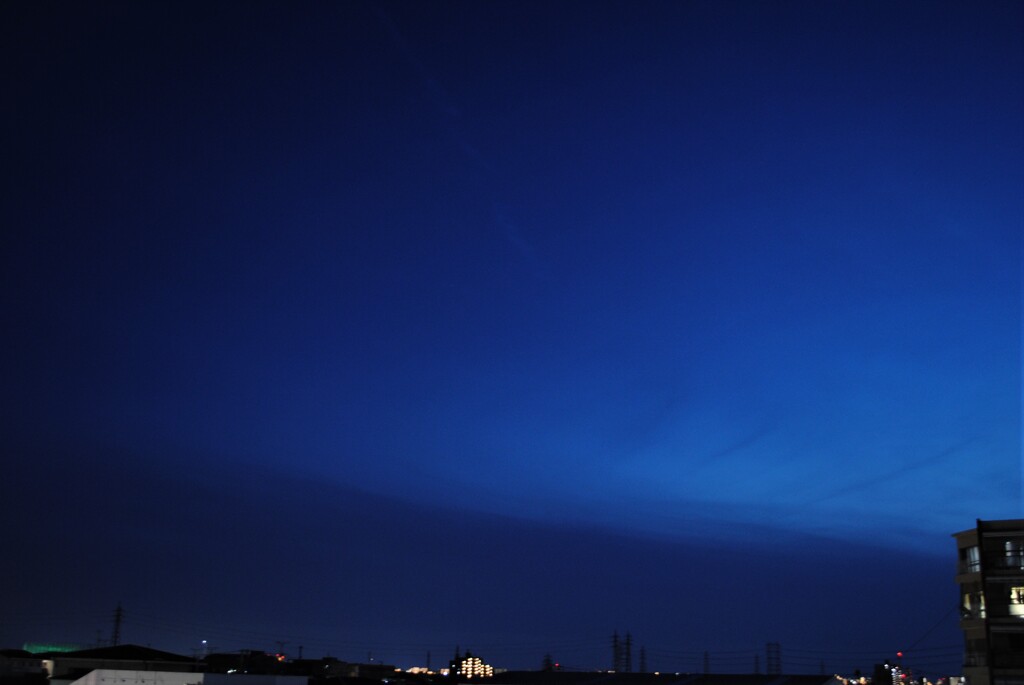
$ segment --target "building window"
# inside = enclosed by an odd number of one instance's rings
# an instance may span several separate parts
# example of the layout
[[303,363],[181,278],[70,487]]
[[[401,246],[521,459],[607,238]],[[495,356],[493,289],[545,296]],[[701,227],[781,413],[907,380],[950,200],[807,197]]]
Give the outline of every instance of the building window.
[[963,572],[976,572],[980,570],[980,555],[978,546],[967,547],[964,551],[963,566]]
[[472,656],[467,652],[466,656],[459,665],[458,674],[465,676],[467,678],[488,678],[493,676],[493,667],[482,662],[481,658]]
[[985,618],[985,605],[983,592],[973,592],[964,594],[961,609],[962,618]]
[[1010,588],[1009,607],[1009,615],[1024,619],[1024,586],[1016,586]]
[[1004,565],[1006,568],[1019,569],[1024,569],[1024,539],[1009,539],[1004,541]]

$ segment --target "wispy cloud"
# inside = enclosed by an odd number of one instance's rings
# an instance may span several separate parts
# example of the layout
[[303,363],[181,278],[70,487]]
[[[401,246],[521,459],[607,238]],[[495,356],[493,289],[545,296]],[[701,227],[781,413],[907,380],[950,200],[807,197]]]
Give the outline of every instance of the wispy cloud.
[[462,154],[472,173],[471,181],[488,202],[492,220],[504,240],[518,252],[537,277],[543,276],[542,264],[536,250],[526,238],[521,226],[513,217],[513,213],[502,199],[497,185],[492,179],[495,167],[472,141],[467,132],[463,117],[463,110],[446,91],[438,79],[431,72],[412,44],[384,8],[374,3],[372,9],[391,39],[392,43],[418,78],[419,83],[441,127],[452,146]]

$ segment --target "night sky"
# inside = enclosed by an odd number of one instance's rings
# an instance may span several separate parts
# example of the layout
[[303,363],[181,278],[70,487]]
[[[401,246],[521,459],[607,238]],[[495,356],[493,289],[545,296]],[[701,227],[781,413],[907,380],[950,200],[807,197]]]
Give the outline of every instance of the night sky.
[[785,672],[865,668],[901,649],[926,674],[957,673],[961,654],[952,534],[981,519],[1022,517],[1021,350],[1024,207],[1024,4],[1017,2],[553,2],[49,3],[24,0],[0,8],[3,132],[2,287],[0,648],[32,641],[92,643],[109,637],[114,606],[125,606],[122,640],[190,654],[206,638],[215,650],[276,649],[365,661],[441,666],[459,644],[499,667],[539,668],[545,652],[572,668],[611,667],[611,631],[630,632],[653,670],[699,670],[706,649],[714,672],[748,672],[766,642],[781,642]]

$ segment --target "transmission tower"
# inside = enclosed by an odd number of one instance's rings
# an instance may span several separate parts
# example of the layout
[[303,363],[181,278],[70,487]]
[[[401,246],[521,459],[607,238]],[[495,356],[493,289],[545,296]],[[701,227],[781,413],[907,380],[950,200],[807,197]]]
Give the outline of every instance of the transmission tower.
[[766,673],[769,675],[781,675],[782,671],[781,652],[781,645],[777,642],[766,643]]
[[113,621],[113,627],[111,641],[111,646],[117,646],[120,642],[121,625],[123,616],[123,611],[120,602],[119,602],[114,612]]

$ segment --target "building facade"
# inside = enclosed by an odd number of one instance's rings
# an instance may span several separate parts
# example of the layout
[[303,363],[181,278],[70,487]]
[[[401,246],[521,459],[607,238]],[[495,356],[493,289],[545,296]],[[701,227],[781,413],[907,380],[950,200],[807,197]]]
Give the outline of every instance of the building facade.
[[965,640],[964,673],[968,685],[1024,685],[1024,519],[989,521],[978,520],[975,528],[953,534],[957,544],[958,562],[956,581],[960,587],[960,624]]
[[450,667],[450,675],[465,679],[482,678],[491,678],[494,674],[494,670],[492,666],[483,662],[481,658],[474,656],[467,650],[464,656],[460,656],[457,651],[456,658],[452,660]]

